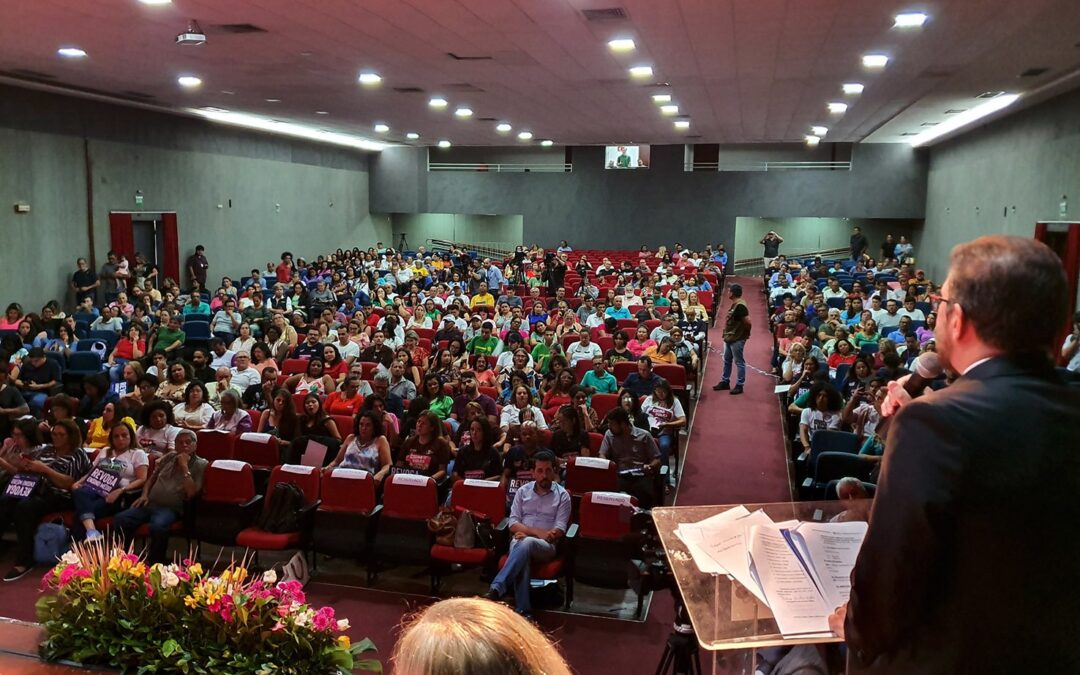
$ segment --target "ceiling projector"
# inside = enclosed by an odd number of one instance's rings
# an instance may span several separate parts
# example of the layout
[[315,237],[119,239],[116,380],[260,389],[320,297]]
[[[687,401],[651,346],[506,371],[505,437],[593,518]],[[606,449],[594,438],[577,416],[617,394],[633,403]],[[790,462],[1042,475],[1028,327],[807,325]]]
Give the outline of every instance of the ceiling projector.
[[207,40],[206,36],[196,21],[192,20],[186,30],[176,36],[176,44],[187,46],[196,46],[204,44]]

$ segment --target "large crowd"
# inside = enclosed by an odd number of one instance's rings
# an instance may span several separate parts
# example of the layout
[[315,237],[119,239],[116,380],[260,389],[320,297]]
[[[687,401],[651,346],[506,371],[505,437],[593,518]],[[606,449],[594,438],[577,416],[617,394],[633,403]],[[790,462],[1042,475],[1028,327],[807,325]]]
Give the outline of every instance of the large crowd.
[[11,302],[0,322],[0,357],[9,365],[0,376],[0,469],[6,495],[0,498],[0,527],[14,526],[18,539],[16,559],[6,578],[17,579],[32,568],[35,531],[56,513],[71,512],[71,537],[101,538],[107,521],[113,532],[130,538],[140,525],[149,524],[151,558],[167,556],[170,529],[199,491],[208,462],[199,456],[197,431],[260,432],[277,438],[281,464],[309,461],[309,443],[325,449],[324,472],[342,468],[369,471],[379,486],[398,472],[430,476],[445,495],[458,480],[482,478],[501,482],[512,516],[517,493],[546,467],[557,491],[568,458],[599,455],[619,465],[619,486],[645,506],[661,503],[667,490],[667,466],[687,422],[689,397],[694,397],[715,297],[728,261],[723,245],[696,253],[677,244],[671,249],[577,253],[564,242],[556,251],[521,247],[501,260],[481,257],[463,250],[402,252],[382,246],[342,249],[306,260],[288,253],[245,276],[208,287],[209,257],[201,245],[186,262],[187,286],[162,275],[139,254],[128,258],[112,252],[98,271],[81,258],[70,278],[73,304],[51,301],[37,314]]

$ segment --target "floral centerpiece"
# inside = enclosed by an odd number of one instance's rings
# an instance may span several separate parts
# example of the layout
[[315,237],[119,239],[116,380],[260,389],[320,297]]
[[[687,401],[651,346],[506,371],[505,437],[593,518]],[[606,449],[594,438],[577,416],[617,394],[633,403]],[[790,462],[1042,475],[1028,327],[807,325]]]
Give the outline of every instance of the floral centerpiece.
[[299,582],[278,581],[273,569],[252,579],[244,561],[232,564],[219,575],[211,575],[192,559],[168,565],[148,565],[129,551],[101,541],[80,543],[43,577],[42,587],[46,594],[37,602],[37,612],[47,634],[39,652],[47,660],[70,660],[87,665],[100,665],[138,673],[346,674],[359,670],[379,672],[382,665],[376,660],[360,660],[360,654],[375,651],[370,639],[353,644],[344,632],[350,627],[347,619],[336,619],[333,607],[316,608],[308,604]]

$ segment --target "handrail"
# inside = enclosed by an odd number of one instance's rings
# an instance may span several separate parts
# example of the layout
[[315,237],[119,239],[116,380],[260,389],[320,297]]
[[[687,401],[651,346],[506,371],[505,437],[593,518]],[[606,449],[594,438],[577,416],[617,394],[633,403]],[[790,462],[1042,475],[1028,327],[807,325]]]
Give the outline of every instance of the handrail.
[[732,171],[763,172],[779,170],[852,170],[852,161],[808,161],[804,162],[786,161],[761,161],[759,162],[696,162],[684,164],[684,171],[714,170],[721,171]]
[[522,163],[517,164],[511,163],[452,163],[428,162],[428,171],[467,171],[505,173],[535,172],[548,173],[572,173],[573,163],[556,164]]
[[448,250],[455,247],[474,252],[481,256],[502,258],[510,255],[512,251],[509,249],[503,249],[496,246],[486,245],[495,243],[496,242],[465,243],[435,238],[428,238],[427,243],[434,247],[439,247]]
[[[784,252],[783,254],[788,260],[810,258],[820,256],[826,259],[840,257],[847,257],[850,253],[850,248],[846,247],[804,252]],[[764,272],[763,256],[742,258],[735,260],[733,266],[734,273],[742,275],[755,274],[760,274]]]

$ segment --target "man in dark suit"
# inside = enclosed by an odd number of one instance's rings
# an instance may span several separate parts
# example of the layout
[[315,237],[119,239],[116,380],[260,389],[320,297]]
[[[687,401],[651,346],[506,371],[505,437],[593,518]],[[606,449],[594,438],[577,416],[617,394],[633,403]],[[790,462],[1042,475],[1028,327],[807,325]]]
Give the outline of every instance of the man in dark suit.
[[1080,672],[1080,594],[1076,582],[1080,564],[1080,545],[1074,531],[1080,514],[1080,394],[1056,379],[1049,355],[1068,314],[1069,292],[1061,262],[1047,246],[1030,239],[992,235],[955,247],[938,307],[937,350],[946,369],[960,376],[950,387],[911,401],[897,385],[890,385],[890,398],[898,409],[889,431],[870,527],[853,572],[850,601],[830,618],[830,625],[850,645],[850,672],[941,674],[964,673]]

